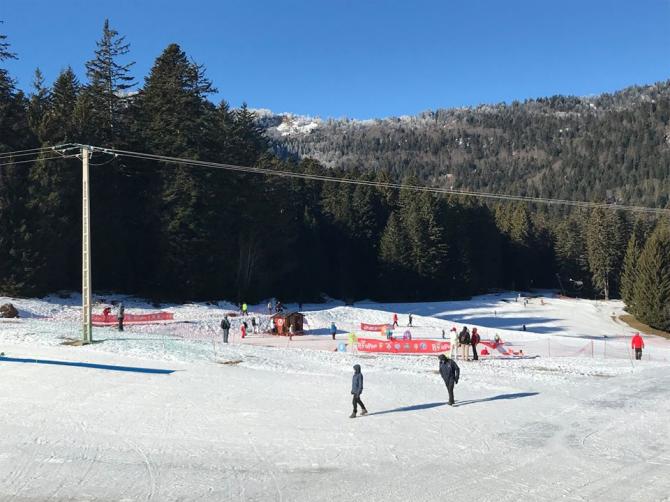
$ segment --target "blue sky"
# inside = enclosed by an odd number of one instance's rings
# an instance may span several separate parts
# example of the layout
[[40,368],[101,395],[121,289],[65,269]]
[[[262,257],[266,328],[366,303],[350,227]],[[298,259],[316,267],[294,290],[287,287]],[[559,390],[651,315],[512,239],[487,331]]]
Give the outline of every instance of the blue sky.
[[20,59],[4,63],[22,89],[29,89],[34,69],[39,66],[50,83],[68,64],[83,78],[85,61],[91,58],[105,18],[129,41],[136,79],[142,82],[155,59],[168,44],[176,41],[197,63],[202,63],[219,91],[211,100],[227,99],[234,107],[245,101],[252,107],[327,117],[368,118],[417,113],[423,110],[506,101],[559,94],[589,95],[670,78],[670,0],[550,0],[381,1],[365,0],[241,0],[199,1],[119,0],[108,2],[93,0],[1,0],[0,27]]

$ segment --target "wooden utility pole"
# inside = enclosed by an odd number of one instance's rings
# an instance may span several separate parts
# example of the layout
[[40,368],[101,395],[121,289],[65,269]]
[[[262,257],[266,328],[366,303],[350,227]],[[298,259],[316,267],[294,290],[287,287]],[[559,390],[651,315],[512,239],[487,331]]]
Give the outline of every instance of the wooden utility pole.
[[81,150],[82,166],[82,324],[83,344],[90,344],[92,339],[91,300],[92,295],[91,272],[90,224],[90,196],[89,173],[89,161],[90,149],[86,146],[82,146]]

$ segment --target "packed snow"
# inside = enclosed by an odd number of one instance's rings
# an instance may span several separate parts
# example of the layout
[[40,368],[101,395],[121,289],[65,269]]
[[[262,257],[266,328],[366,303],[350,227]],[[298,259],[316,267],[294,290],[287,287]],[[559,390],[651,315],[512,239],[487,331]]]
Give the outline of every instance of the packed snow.
[[[634,360],[629,346],[633,330],[620,320],[623,304],[558,298],[549,293],[531,297],[504,293],[458,302],[384,304],[365,302],[347,306],[339,302],[302,305],[308,334],[292,338],[251,333],[250,317],[255,317],[263,332],[270,322],[265,303],[250,307],[249,317],[232,316],[231,344],[223,345],[219,325],[224,313],[239,313],[230,303],[153,306],[143,300],[112,295],[97,297],[96,314],[113,301],[123,300],[127,313],[172,312],[175,321],[125,327],[123,333],[111,328],[94,328],[94,343],[83,347],[62,344],[80,337],[80,296],[0,300],[13,303],[19,311],[20,319],[0,319],[0,425],[4,433],[0,453],[0,500],[269,500],[300,501],[360,499],[365,500],[670,500],[670,448],[668,418],[670,411],[670,340],[646,335],[642,361]],[[410,329],[413,339],[439,339],[453,327],[477,327],[485,340],[498,335],[521,357],[491,356],[475,361],[459,361],[462,377],[456,388],[456,405],[450,408],[435,356],[363,354],[346,345],[349,332],[375,339],[380,334],[360,332],[360,323],[391,323],[394,312],[400,317],[396,337]],[[350,420],[352,364],[361,364],[365,380],[362,398],[370,415]],[[244,318],[250,324],[249,336],[240,340],[239,327]],[[337,325],[336,341],[329,336],[331,321]],[[409,313],[413,313],[413,327],[407,327]]]

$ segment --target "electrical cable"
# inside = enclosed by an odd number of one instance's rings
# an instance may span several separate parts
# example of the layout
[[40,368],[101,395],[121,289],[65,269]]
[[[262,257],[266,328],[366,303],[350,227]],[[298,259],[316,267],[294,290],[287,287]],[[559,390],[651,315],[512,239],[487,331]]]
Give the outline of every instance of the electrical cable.
[[614,204],[601,203],[516,195],[498,194],[464,190],[386,182],[345,178],[288,171],[195,160],[108,148],[90,147],[95,151],[131,158],[179,164],[183,166],[206,167],[238,172],[302,179],[312,181],[329,182],[385,188],[416,191],[447,195],[484,198],[495,200],[503,200],[554,205],[562,205],[587,209],[604,209],[656,214],[659,215],[670,214],[670,209]]

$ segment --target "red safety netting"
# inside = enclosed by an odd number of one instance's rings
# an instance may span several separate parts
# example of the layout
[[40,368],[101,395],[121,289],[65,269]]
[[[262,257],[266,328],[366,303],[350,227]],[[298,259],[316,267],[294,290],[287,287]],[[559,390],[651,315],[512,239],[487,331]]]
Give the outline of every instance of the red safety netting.
[[[124,314],[124,324],[149,324],[162,321],[169,321],[174,320],[174,314],[169,312],[157,312],[159,313],[143,314]],[[95,314],[91,316],[93,325],[98,326],[109,326],[116,325],[118,322],[116,315],[111,314],[106,316],[101,314]]]

